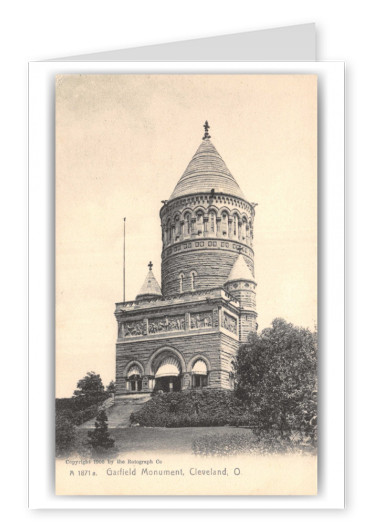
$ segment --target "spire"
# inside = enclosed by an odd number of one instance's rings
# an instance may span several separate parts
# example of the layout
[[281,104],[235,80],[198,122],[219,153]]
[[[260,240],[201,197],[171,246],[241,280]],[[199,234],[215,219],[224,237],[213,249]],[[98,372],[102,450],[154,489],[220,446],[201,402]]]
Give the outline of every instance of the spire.
[[210,139],[211,138],[208,131],[210,127],[207,120],[204,125],[205,134],[201,143],[182,176],[178,182],[169,200],[189,194],[204,193],[210,194],[213,189],[217,193],[222,193],[232,195],[244,199],[244,195],[236,181]]
[[161,289],[152,271],[153,263],[150,261],[148,265],[149,269],[148,273],[142,286],[139,293],[136,298],[137,300],[142,299],[149,299],[158,298],[162,297]]
[[225,283],[226,284],[230,282],[239,281],[241,280],[256,283],[255,279],[253,274],[249,268],[242,254],[239,254]]

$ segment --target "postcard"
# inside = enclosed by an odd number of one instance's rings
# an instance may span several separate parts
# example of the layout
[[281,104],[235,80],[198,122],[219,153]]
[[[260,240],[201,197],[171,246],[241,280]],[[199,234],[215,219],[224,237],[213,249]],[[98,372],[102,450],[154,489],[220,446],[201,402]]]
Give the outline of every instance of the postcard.
[[62,74],[56,76],[56,495],[317,495],[317,405],[319,386],[317,370],[317,75],[308,74]]

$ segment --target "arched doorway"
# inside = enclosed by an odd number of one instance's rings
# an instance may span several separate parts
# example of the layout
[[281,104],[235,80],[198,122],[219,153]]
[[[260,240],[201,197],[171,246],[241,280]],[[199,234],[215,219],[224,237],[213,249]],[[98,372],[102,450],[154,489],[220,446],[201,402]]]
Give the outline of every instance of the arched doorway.
[[164,358],[158,363],[156,372],[155,373],[155,385],[154,390],[164,392],[181,391],[181,367],[178,359],[172,355],[168,355],[168,356]]

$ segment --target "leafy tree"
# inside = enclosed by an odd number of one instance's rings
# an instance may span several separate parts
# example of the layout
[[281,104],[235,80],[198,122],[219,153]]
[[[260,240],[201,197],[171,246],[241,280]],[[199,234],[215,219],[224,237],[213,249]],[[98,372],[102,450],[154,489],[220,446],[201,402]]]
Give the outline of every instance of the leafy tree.
[[304,328],[297,327],[281,319],[275,319],[272,323],[272,327],[264,329],[259,335],[255,333],[250,334],[248,343],[240,348],[235,364],[236,376],[236,394],[242,401],[248,405],[253,421],[260,429],[272,430],[278,430],[282,437],[291,434],[291,430],[299,430],[316,442],[317,398],[317,333]]
[[73,446],[75,441],[76,433],[76,429],[72,420],[69,416],[60,413],[56,415],[55,430],[55,439],[56,457],[61,457],[69,453]]
[[88,443],[93,449],[94,453],[99,455],[105,453],[109,450],[114,447],[115,440],[110,436],[108,428],[108,419],[105,410],[101,410],[98,414],[95,423],[95,427],[94,431],[88,431]]
[[114,381],[112,379],[105,390],[109,393],[115,393],[116,389],[116,385]]
[[74,397],[84,404],[87,405],[98,404],[106,398],[106,394],[104,388],[100,375],[92,371],[87,373],[85,377],[78,381],[77,388],[74,392]]

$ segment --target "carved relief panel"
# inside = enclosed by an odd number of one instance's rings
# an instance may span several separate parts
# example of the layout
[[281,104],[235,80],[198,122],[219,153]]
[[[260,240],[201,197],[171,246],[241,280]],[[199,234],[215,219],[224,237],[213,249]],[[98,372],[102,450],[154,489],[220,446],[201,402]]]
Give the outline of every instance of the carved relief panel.
[[119,324],[119,338],[124,338],[129,337],[140,336],[146,334],[146,332],[144,320],[137,320],[139,321],[124,322]]
[[153,318],[149,319],[149,326],[148,324],[149,334],[161,333],[169,331],[185,330],[185,315],[180,315],[178,316],[169,316]]
[[234,317],[225,312],[223,313],[222,322],[222,327],[234,334],[237,335],[237,319]]
[[206,312],[196,313],[191,313],[190,316],[190,325],[191,329],[208,328],[212,327],[213,325],[213,316],[211,311]]

